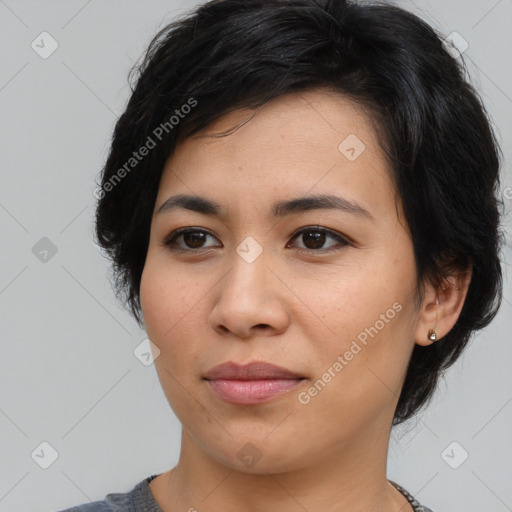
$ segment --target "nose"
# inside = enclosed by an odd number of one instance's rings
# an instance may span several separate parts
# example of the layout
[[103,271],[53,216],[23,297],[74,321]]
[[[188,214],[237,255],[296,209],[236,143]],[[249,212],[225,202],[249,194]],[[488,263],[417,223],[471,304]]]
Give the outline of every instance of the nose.
[[214,289],[216,293],[214,305],[209,318],[211,327],[221,334],[231,333],[237,337],[246,339],[255,336],[271,336],[284,332],[289,324],[289,312],[286,306],[285,299],[287,288],[273,270],[267,265],[268,261],[263,252],[252,264],[247,262],[234,251],[231,261],[231,267]]

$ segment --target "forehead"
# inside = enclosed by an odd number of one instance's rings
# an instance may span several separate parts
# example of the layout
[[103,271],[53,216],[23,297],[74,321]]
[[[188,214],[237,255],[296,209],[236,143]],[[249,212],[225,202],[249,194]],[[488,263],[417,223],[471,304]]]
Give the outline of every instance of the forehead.
[[199,133],[181,142],[166,163],[160,184],[159,199],[172,191],[221,198],[224,194],[245,201],[256,200],[260,203],[267,199],[305,194],[309,191],[319,193],[345,192],[347,196],[363,198],[378,189],[381,193],[392,188],[387,162],[377,140],[372,119],[361,106],[342,95],[328,90],[316,90],[277,97],[256,110],[242,109],[223,116]]

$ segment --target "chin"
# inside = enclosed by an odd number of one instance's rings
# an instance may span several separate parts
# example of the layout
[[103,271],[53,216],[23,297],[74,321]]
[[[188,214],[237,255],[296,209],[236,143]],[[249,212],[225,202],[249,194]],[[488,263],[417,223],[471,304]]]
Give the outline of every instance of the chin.
[[286,441],[275,438],[273,442],[266,437],[248,436],[246,433],[243,437],[229,437],[225,446],[208,446],[208,452],[216,461],[234,471],[255,475],[259,474],[263,475],[283,473],[299,469],[310,465],[312,461],[312,453],[302,453],[297,451],[298,446],[293,436],[288,436]]

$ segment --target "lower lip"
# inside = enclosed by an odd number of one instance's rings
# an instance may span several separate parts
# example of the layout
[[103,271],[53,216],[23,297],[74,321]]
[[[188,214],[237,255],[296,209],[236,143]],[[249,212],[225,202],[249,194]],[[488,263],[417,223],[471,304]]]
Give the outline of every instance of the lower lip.
[[211,388],[220,398],[231,403],[241,405],[251,405],[266,402],[277,396],[289,391],[299,385],[303,379],[276,379],[254,380],[232,380],[218,379],[216,380],[207,380]]

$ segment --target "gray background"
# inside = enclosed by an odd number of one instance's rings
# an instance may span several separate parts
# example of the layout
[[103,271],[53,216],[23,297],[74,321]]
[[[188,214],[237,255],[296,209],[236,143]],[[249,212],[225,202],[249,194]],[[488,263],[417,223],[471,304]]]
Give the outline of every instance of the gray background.
[[[108,281],[107,264],[92,240],[95,180],[105,158],[112,129],[128,97],[127,73],[159,27],[198,2],[154,0],[150,2],[111,0],[0,0],[0,34],[2,57],[0,69],[0,140],[2,152],[0,183],[0,221],[3,249],[0,253],[0,307],[2,335],[0,365],[0,511],[47,512],[102,498],[109,492],[126,492],[146,476],[167,470],[178,461],[180,428],[163,394],[153,365],[145,366],[132,353],[146,336],[116,301]],[[512,296],[507,280],[504,305],[494,324],[476,336],[462,359],[449,371],[426,412],[392,434],[388,477],[398,482],[436,512],[500,512],[512,509],[511,465],[512,377],[508,366],[511,358]],[[512,134],[512,0],[399,2],[448,35],[455,30],[470,44],[464,54],[474,83],[483,96],[505,152],[504,185],[508,189],[507,211],[512,204],[510,139]],[[44,30],[50,33],[60,46],[44,60],[30,46]],[[59,455],[46,470],[40,466],[52,461],[46,441]],[[508,273],[512,259],[509,237],[504,271]],[[48,238],[58,251],[54,254],[36,253],[49,247]],[[457,469],[451,468],[462,462],[465,451],[470,455]]]

